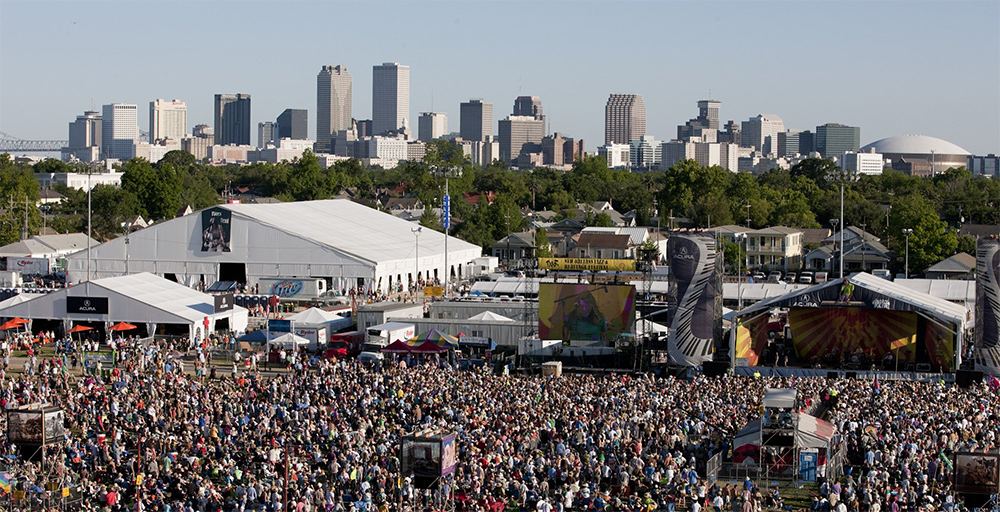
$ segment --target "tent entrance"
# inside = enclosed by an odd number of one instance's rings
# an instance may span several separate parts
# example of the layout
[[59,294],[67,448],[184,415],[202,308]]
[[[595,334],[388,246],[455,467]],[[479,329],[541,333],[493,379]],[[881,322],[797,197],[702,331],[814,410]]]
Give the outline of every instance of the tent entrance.
[[230,281],[239,283],[245,285],[247,281],[246,263],[219,263],[219,281]]

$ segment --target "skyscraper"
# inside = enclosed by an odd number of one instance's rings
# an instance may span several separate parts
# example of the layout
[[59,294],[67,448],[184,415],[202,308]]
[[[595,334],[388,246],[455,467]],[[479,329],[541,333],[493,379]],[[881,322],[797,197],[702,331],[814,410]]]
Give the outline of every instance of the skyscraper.
[[848,152],[857,153],[860,147],[860,127],[853,127],[835,123],[828,123],[821,126],[816,127],[815,141],[816,151],[820,153],[824,158],[836,158]]
[[484,141],[488,137],[493,135],[493,103],[487,103],[480,99],[472,99],[469,101],[460,104],[460,135],[463,140],[474,141]]
[[100,112],[94,111],[86,111],[83,115],[77,116],[76,121],[69,123],[69,148],[74,149],[79,149],[93,147],[100,147],[102,138],[102,118]]
[[277,118],[276,122],[277,132],[275,135],[275,141],[286,138],[297,140],[304,140],[308,139],[308,111],[305,109],[285,109]]
[[616,143],[629,144],[631,140],[639,140],[646,130],[646,111],[642,96],[638,94],[611,94],[606,105],[605,134],[605,144]]
[[231,144],[242,145],[251,145],[251,98],[249,94],[240,93],[238,94],[215,94],[214,125],[215,141],[217,145],[227,145]]
[[515,99],[512,115],[517,116],[529,116],[539,118],[544,117],[540,98],[536,96],[521,96]]
[[336,138],[337,132],[352,129],[352,77],[345,66],[336,66],[324,66],[317,76],[317,119],[316,146],[317,152],[331,153],[333,150],[331,141]]
[[380,135],[390,131],[398,131],[402,129],[410,130],[409,115],[410,77],[410,67],[394,62],[373,66],[373,81],[372,112],[373,134]]
[[186,103],[175,99],[171,101],[158,99],[150,103],[149,132],[150,143],[162,139],[173,139],[178,141],[186,136],[186,118],[187,110]]
[[257,147],[264,148],[269,144],[273,144],[276,140],[276,130],[277,126],[274,122],[262,122],[258,123],[258,143]]
[[422,141],[430,141],[444,136],[447,131],[447,117],[445,113],[439,112],[423,112],[418,119],[418,138]]
[[703,122],[704,125],[708,128],[717,130],[719,127],[719,113],[721,105],[721,101],[711,100],[698,100],[699,115],[698,120]]
[[123,160],[132,159],[133,145],[139,138],[139,129],[137,123],[137,105],[116,103],[103,106],[102,127],[102,157]]
[[779,116],[772,114],[761,114],[746,121],[742,122],[741,134],[741,138],[740,142],[742,147],[749,147],[762,152],[766,155],[774,153],[778,150],[778,134],[785,131],[783,121]]
[[541,144],[545,134],[544,118],[529,116],[508,116],[506,119],[499,121],[498,139],[499,143],[499,153],[500,159],[509,162],[513,162],[523,153],[543,152]]

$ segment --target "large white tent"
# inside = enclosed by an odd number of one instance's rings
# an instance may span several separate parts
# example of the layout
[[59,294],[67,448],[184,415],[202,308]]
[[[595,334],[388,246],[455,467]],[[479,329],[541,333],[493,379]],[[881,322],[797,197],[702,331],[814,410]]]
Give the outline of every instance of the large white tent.
[[148,332],[156,332],[157,326],[163,325],[186,326],[188,335],[197,339],[224,326],[233,331],[245,330],[248,322],[248,310],[238,306],[216,313],[214,297],[148,273],[141,273],[95,280],[66,288],[0,309],[0,317],[20,317],[32,320],[60,320],[67,330],[73,322],[98,323],[108,327],[117,322],[146,325]]
[[[202,281],[207,287],[217,281],[243,281],[252,286],[262,278],[314,277],[328,279],[332,290],[344,292],[356,287],[385,289],[402,281],[405,287],[417,270],[421,278],[445,277],[445,234],[425,228],[415,233],[418,225],[348,200],[320,200],[299,202],[264,204],[224,204],[189,215],[161,222],[130,234],[127,245],[124,236],[94,247],[89,258],[86,250],[67,258],[68,281],[76,283],[85,280],[89,268],[94,278],[122,275],[127,272],[147,272],[193,286]],[[459,275],[463,267],[483,252],[480,247],[450,236],[448,240],[448,265],[453,275]]]

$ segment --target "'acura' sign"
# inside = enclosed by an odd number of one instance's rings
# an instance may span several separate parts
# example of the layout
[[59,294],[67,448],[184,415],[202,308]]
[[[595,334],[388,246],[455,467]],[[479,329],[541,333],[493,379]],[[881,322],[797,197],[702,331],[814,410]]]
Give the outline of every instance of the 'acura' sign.
[[214,296],[214,304],[215,306],[214,311],[217,313],[232,310],[234,305],[234,294],[221,294]]
[[67,296],[67,313],[94,314],[108,314],[108,297],[79,297]]

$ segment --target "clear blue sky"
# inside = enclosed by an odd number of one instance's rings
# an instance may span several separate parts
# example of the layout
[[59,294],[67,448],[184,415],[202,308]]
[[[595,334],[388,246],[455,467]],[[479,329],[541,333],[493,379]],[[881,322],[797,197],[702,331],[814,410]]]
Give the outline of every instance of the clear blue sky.
[[697,115],[696,101],[710,96],[723,102],[722,119],[744,120],[759,113],[778,113],[790,129],[810,129],[827,121],[862,126],[862,144],[889,136],[916,133],[944,138],[976,154],[1000,153],[1000,3],[994,0],[922,2],[901,1],[659,2],[604,1],[464,2],[149,1],[75,2],[0,0],[0,131],[25,139],[66,139],[67,123],[92,105],[118,102],[139,104],[139,127],[148,129],[148,103],[157,97],[188,102],[188,131],[197,123],[212,124],[214,93],[251,93],[253,122],[272,120],[285,108],[308,108],[311,138],[315,136],[316,75],[323,64],[345,64],[353,76],[353,116],[370,119],[372,66],[388,60],[411,65],[411,125],[421,111],[446,111],[450,132],[459,130],[459,103],[475,96],[493,103],[497,120],[508,114],[517,95],[539,95],[552,130],[586,140],[588,152],[603,142],[603,109],[610,92],[642,93],[648,112],[647,132],[662,140],[674,137],[677,125]]

